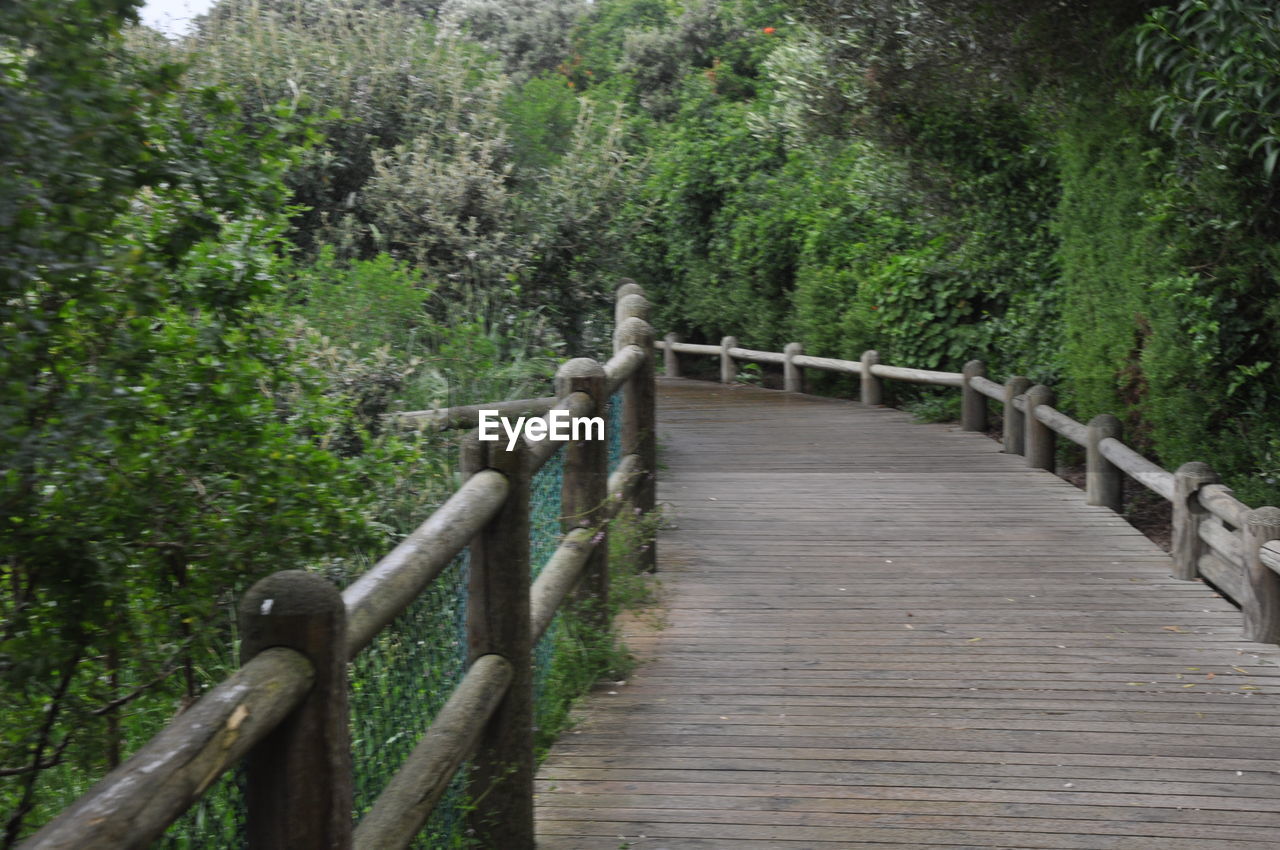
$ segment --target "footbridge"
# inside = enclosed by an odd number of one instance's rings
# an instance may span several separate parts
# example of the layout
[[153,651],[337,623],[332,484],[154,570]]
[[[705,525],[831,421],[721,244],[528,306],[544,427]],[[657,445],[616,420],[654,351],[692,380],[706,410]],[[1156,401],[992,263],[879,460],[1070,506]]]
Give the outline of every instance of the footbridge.
[[[655,340],[643,291],[631,282],[618,289],[612,357],[565,362],[548,397],[402,414],[403,422],[428,430],[460,429],[458,487],[424,524],[342,591],[311,571],[277,572],[251,587],[239,604],[239,668],[20,846],[28,850],[184,847],[542,850],[834,850],[842,848],[1074,848],[1089,850],[1206,850],[1275,847],[1280,830],[1280,509],[1245,505],[1201,462],[1166,471],[1128,446],[1114,416],[1079,422],[1054,407],[1053,391],[1015,376],[996,382],[976,359],[954,374],[881,363],[871,350],[856,361],[743,348],[732,337],[713,345]],[[581,704],[578,719],[538,765],[535,722],[549,681],[573,663],[562,610],[599,629],[610,603],[610,563],[660,580],[660,605],[622,624],[639,666],[626,679],[604,683]],[[614,447],[597,438],[480,440],[481,409],[514,416],[610,418]],[[883,404],[885,385],[900,381],[946,387],[963,401],[959,424],[923,424]],[[1135,487],[1155,493],[1172,511],[1170,552],[1141,535],[1120,513]],[[805,394],[805,379],[821,371],[852,376],[858,401]],[[1060,445],[1077,444],[1085,457],[1084,491],[1053,473]],[[662,509],[668,521],[656,540],[626,529],[618,523]],[[780,390],[737,381],[743,362],[774,370]],[[699,358],[711,358],[711,381],[681,377]]]
[[[537,791],[539,850],[694,850],[949,847],[1201,850],[1275,845],[1280,824],[1277,647],[1244,638],[1241,612],[1217,587],[1176,577],[1174,560],[1106,505],[1090,505],[1085,492],[991,439],[947,424],[919,424],[900,410],[754,387],[662,378],[658,391],[658,432],[663,451],[658,497],[672,517],[658,541],[662,612],[628,622],[627,642],[642,660],[633,677],[598,689],[540,769]],[[1243,595],[1244,568],[1230,563],[1237,581],[1223,581]]]

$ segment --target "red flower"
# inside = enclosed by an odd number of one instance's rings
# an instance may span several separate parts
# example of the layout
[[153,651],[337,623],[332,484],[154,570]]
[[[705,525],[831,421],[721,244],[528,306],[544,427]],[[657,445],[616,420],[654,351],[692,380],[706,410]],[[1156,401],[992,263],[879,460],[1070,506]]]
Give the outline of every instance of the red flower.
[[767,35],[773,35],[776,31],[774,27],[766,27],[761,31]]

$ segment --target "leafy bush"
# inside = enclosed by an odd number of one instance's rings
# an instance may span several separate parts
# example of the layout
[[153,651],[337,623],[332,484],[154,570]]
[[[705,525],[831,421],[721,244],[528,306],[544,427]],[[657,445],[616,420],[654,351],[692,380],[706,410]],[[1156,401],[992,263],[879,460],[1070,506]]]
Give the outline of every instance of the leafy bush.
[[118,30],[134,6],[123,1],[59,9],[40,4],[4,7],[0,96],[15,121],[3,124],[5,230],[0,238],[4,260],[0,424],[0,494],[6,526],[0,541],[4,624],[0,642],[3,789],[6,847],[123,755],[126,748],[201,691],[207,667],[226,664],[229,593],[267,571],[339,556],[385,538],[374,514],[370,483],[380,475],[375,456],[342,458],[329,443],[351,417],[293,351],[275,310],[288,155],[306,134],[286,109],[250,126],[222,93],[204,88],[187,93],[184,111],[175,106],[176,71],[123,52]]
[[1268,178],[1274,176],[1280,160],[1280,124],[1275,117],[1280,109],[1280,18],[1273,3],[1231,0],[1184,0],[1176,7],[1157,8],[1137,31],[1136,66],[1163,82],[1166,89],[1156,97],[1151,123],[1174,134],[1191,133],[1254,159]]

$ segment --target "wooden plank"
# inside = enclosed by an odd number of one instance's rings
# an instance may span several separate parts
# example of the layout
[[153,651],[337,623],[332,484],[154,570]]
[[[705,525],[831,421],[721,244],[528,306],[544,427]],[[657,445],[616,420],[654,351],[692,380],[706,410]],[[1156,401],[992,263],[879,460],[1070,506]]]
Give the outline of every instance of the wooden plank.
[[746,848],[1001,847],[1183,849],[1273,845],[1280,814],[1280,740],[1274,736],[1278,650],[1242,639],[1239,611],[1205,584],[1171,579],[1169,557],[1106,508],[1087,506],[1082,492],[981,436],[947,425],[919,425],[898,411],[750,387],[660,380],[658,433],[666,452],[659,496],[674,515],[661,552],[662,607],[624,627],[640,665],[628,681],[601,686],[541,768],[537,800],[540,850],[613,847]]

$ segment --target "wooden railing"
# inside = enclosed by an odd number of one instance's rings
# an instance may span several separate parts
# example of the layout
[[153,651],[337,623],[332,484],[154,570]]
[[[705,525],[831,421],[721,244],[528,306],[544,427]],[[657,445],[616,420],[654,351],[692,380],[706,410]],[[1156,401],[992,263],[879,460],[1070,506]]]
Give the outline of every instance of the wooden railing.
[[1182,580],[1206,579],[1242,608],[1245,638],[1268,643],[1280,643],[1280,507],[1252,508],[1235,498],[1206,463],[1190,462],[1170,473],[1123,443],[1120,420],[1104,413],[1084,424],[1054,408],[1054,390],[1017,375],[1001,384],[987,378],[983,361],[971,360],[960,373],[929,371],[880,364],[877,351],[865,351],[858,362],[805,355],[799,343],[789,343],[782,353],[744,349],[734,337],[725,337],[719,345],[681,343],[673,333],[654,345],[663,351],[667,376],[681,376],[681,355],[705,355],[719,358],[721,382],[734,383],[739,361],[782,365],[786,391],[803,392],[805,368],[860,376],[860,400],[868,404],[882,404],[882,379],[960,388],[962,396],[961,424],[964,431],[986,431],[988,399],[1003,406],[1003,443],[1005,452],[1024,456],[1029,466],[1054,472],[1058,436],[1086,449],[1086,502],[1120,512],[1123,508],[1123,477],[1127,476],[1171,503],[1173,575]]
[[[605,440],[482,442],[472,433],[463,443],[464,482],[424,523],[342,593],[315,573],[283,571],[258,581],[240,601],[241,666],[72,805],[20,846],[28,850],[89,850],[146,847],[201,797],[218,777],[245,759],[247,784],[247,843],[250,848],[361,848],[379,850],[407,847],[422,828],[461,764],[470,758],[469,798],[483,802],[469,816],[469,830],[485,848],[533,849],[533,647],[576,587],[584,617],[608,616],[607,527],[625,503],[645,511],[653,509],[655,460],[653,335],[642,290],[630,281],[618,289],[614,354],[606,364],[579,357],[559,367],[552,397],[404,415],[437,427],[471,427],[481,407],[511,413],[565,411],[574,416],[603,416],[606,402],[619,387],[623,392],[622,460],[610,475]],[[352,822],[352,760],[348,727],[347,664],[433,583],[468,545],[467,650],[469,668],[410,755],[357,825]],[[534,580],[530,580],[529,479],[563,446],[565,451],[562,489],[562,542]],[[639,568],[652,568],[655,548],[649,540],[634,556]]]

